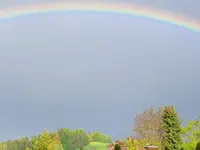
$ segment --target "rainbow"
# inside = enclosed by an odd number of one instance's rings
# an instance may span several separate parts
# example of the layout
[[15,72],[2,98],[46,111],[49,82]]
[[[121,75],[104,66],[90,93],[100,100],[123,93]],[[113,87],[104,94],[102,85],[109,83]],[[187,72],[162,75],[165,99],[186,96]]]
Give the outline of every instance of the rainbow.
[[114,14],[132,15],[137,17],[141,17],[151,19],[162,22],[171,24],[188,29],[194,31],[200,32],[200,21],[196,19],[187,18],[187,17],[175,13],[171,13],[166,11],[154,9],[152,8],[139,5],[135,5],[128,3],[122,3],[94,2],[62,2],[57,2],[55,3],[45,3],[33,5],[28,5],[9,8],[5,8],[0,10],[0,20],[4,20],[6,19],[18,17],[20,16],[33,15],[45,13],[56,12],[65,12],[84,11],[93,13],[95,12],[116,13]]

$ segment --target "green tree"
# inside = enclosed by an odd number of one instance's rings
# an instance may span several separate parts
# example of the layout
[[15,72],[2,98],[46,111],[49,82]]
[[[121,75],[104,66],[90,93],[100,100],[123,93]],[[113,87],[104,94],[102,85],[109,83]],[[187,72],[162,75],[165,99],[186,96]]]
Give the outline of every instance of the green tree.
[[114,149],[115,150],[121,150],[121,148],[119,144],[115,144]]
[[36,148],[35,146],[36,149],[34,150],[48,150],[48,147],[51,142],[51,139],[50,134],[49,134],[47,129],[46,128],[40,136],[39,135],[39,139],[40,140],[36,141]]
[[39,150],[39,139],[35,139],[33,143],[32,141],[32,146],[33,150]]
[[61,133],[60,131],[61,136],[60,141],[63,147],[63,150],[75,150],[75,147],[73,139],[73,134],[70,129],[66,129],[68,128],[64,129]]
[[0,143],[0,150],[7,150],[7,144],[5,142],[1,142],[3,143]]
[[182,142],[181,131],[181,121],[178,115],[178,114],[173,106],[165,106],[164,108],[163,117],[163,121],[164,137],[163,141],[164,149],[167,150],[177,150],[181,149]]
[[100,138],[101,134],[98,132],[93,132],[91,135],[91,142],[100,142],[101,140],[101,136]]
[[74,136],[73,137],[73,141],[75,145],[76,148],[82,150],[83,150],[83,148],[89,144],[89,138],[85,131],[83,129],[79,129],[77,130],[76,130],[73,132]]
[[91,142],[95,142],[108,143],[112,143],[112,138],[109,136],[102,134],[98,132],[92,132],[94,133],[89,133],[89,141]]
[[183,138],[185,142],[184,141],[183,146],[184,150],[191,150],[196,148],[196,146],[200,139],[200,120],[199,118],[196,120],[192,120],[187,123],[186,127],[182,127],[182,132]]

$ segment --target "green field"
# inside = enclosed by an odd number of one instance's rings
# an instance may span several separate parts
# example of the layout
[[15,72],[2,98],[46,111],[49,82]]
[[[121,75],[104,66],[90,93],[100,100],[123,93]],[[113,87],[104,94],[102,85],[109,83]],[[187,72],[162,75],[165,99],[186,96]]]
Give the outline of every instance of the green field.
[[97,150],[107,150],[107,143],[93,142],[92,141],[89,145],[84,148],[84,150],[92,150],[90,149]]

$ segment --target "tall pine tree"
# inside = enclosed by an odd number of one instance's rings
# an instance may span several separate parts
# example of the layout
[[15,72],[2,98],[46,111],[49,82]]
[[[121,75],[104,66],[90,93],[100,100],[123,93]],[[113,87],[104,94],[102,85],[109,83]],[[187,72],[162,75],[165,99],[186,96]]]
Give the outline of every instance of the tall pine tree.
[[181,149],[182,140],[181,133],[181,121],[174,107],[172,106],[165,106],[163,114],[163,126],[164,132],[163,145],[165,150],[177,150]]
[[51,142],[51,138],[50,135],[46,129],[45,129],[42,134],[41,134],[37,143],[37,149],[35,149],[35,150],[39,149],[37,150],[48,150],[48,148]]

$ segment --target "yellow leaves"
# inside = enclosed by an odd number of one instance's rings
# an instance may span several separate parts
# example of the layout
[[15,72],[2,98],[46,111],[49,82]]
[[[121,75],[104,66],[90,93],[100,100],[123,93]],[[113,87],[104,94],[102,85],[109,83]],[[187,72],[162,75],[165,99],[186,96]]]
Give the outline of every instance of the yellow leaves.
[[125,141],[126,145],[128,148],[128,150],[137,150],[138,144],[139,144],[137,140],[133,140],[130,138],[129,137],[127,141]]
[[48,150],[53,150],[62,149],[61,146],[62,148],[58,134],[56,134],[56,135],[52,140],[48,147]]
[[133,144],[136,145],[138,145],[140,143],[136,140],[134,140]]
[[[131,138],[127,138],[129,139],[125,140],[125,143],[128,149],[129,150],[138,150],[138,147],[142,147],[148,145],[149,141],[148,139],[142,139],[134,140]],[[150,143],[153,145],[158,146],[160,145],[156,142]]]
[[45,129],[41,135],[40,134],[39,139],[37,139],[34,143],[33,148],[34,146],[34,150],[48,150],[48,147],[51,142],[51,138],[50,135],[46,129]]
[[54,143],[53,142],[49,144],[48,149],[49,150],[54,150]]

